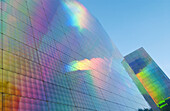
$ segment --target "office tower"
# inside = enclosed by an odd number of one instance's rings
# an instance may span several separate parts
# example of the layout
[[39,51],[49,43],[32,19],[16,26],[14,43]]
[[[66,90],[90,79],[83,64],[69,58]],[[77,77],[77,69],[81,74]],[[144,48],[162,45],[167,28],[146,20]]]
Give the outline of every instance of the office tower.
[[125,70],[121,63],[123,58],[106,33],[100,24],[87,10],[82,4],[75,0],[1,0],[0,11],[1,11],[0,18],[1,18],[0,53],[0,110],[7,111],[132,111],[150,109],[150,107],[138,90],[134,83]]
[[[168,97],[170,97],[170,83],[169,79],[165,74],[155,62],[144,49],[145,48],[139,48],[139,49],[133,52],[126,56],[125,55],[125,60],[136,75],[138,79],[142,84],[145,89],[148,93],[155,103],[160,109],[164,109],[164,107],[168,107],[168,104],[163,104],[162,105],[163,101],[168,100]],[[130,75],[133,75],[133,73],[130,73]],[[139,87],[138,84],[137,86]]]
[[145,99],[149,104],[152,108],[153,111],[160,111],[160,110],[155,103],[151,97],[142,84],[137,77],[134,72],[126,61],[125,58],[122,62],[122,63],[129,75],[132,79],[133,81],[136,85],[141,93]]

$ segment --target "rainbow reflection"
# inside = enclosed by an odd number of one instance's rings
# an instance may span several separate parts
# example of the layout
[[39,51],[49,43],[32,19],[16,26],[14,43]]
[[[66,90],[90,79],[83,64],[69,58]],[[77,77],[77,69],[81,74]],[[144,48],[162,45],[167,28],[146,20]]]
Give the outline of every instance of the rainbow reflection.
[[77,61],[73,61],[69,63],[70,64],[65,66],[67,67],[65,67],[67,72],[69,72],[81,70],[90,70],[89,64],[90,66],[91,61],[87,59],[83,59],[85,60]]
[[166,99],[165,98],[169,97],[169,93],[168,89],[169,79],[156,63],[154,61],[144,49],[145,48],[139,48],[139,49],[126,56],[125,55],[125,59],[136,75],[139,80],[142,84],[151,97],[155,103],[156,104],[157,104],[161,101]]
[[[82,71],[85,70],[83,71],[88,70],[97,70],[97,68],[99,72],[103,73],[107,73],[110,69],[111,62],[108,62],[110,61],[106,58],[93,58],[89,60],[87,59],[82,60],[78,61],[77,60],[75,61],[70,62],[69,65],[67,65],[65,66],[66,72],[78,71],[78,70]],[[103,67],[106,65],[108,65],[108,67]]]
[[[103,82],[98,80],[98,79],[107,80],[106,81],[108,80],[108,76],[111,70],[112,60],[113,59],[108,59],[104,57],[105,58],[98,58],[86,59],[78,61],[78,60],[70,62],[67,66],[66,64],[65,67],[66,72],[70,74],[71,75],[77,72],[74,71],[83,71],[82,75],[83,79],[88,80],[88,83],[94,84],[98,86],[101,86],[99,85],[104,84]],[[95,91],[91,91],[94,93],[100,97],[101,97],[100,92],[96,90],[97,91],[93,90]],[[95,78],[99,78],[97,79]]]
[[83,28],[87,28],[88,24],[88,16],[89,16],[87,11],[85,7],[80,3],[77,1],[67,1],[63,2],[64,7],[67,13],[68,13],[70,17],[68,22],[69,22],[68,24],[72,26],[76,27],[80,30],[85,29]]
[[144,68],[137,74],[136,75],[145,88],[152,98],[156,104],[160,103],[158,102],[164,99],[165,95],[165,93],[163,89],[161,87],[165,84],[158,81],[156,82],[154,81],[158,78],[155,76],[158,72],[157,72],[153,70],[152,70],[155,65],[154,62],[151,62],[151,63],[147,65],[148,66]]

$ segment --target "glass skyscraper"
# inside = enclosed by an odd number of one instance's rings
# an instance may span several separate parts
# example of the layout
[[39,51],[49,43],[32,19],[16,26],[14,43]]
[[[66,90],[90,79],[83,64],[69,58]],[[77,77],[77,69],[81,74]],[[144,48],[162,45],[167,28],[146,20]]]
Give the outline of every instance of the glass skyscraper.
[[[147,95],[151,97],[155,103],[159,107],[162,109],[167,106],[169,105],[165,103],[163,105],[162,103],[164,102],[161,102],[167,100],[170,96],[170,81],[168,77],[165,74],[155,62],[144,49],[145,48],[139,48],[139,49],[133,52],[126,56],[125,55],[125,60],[129,65],[130,67],[133,71],[134,72],[132,73],[130,73],[133,77],[133,74],[134,73],[145,89],[148,93],[144,93],[141,91],[142,94],[146,96]],[[142,88],[137,84],[139,83],[136,83],[139,89],[140,88]],[[152,105],[154,103],[151,103],[151,107]],[[126,65],[125,68],[127,69]],[[164,109],[163,111],[165,111]],[[166,111],[168,111],[167,109]]]
[[0,3],[0,60],[0,110],[3,111],[135,111],[139,110],[150,109],[150,107],[141,94],[125,70],[121,62],[123,58],[100,24],[87,10],[82,4],[75,0],[1,0]]

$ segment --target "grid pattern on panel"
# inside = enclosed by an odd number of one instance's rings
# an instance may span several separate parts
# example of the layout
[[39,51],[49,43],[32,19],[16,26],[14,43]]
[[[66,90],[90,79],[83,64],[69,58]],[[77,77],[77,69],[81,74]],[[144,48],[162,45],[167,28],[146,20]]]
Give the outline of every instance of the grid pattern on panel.
[[47,98],[47,100],[52,101],[50,102],[54,102],[70,105],[74,105],[71,93],[69,89],[67,88],[56,85],[50,84],[49,83],[45,83],[45,90]]
[[[132,99],[133,96],[138,97],[140,94],[124,70],[121,64],[122,57],[105,32],[98,21],[92,16],[90,14],[84,6],[76,0],[1,0],[0,11],[1,11],[0,18],[1,19],[0,24],[1,29],[0,38],[0,110],[7,111],[110,111],[119,109],[132,111],[136,108],[140,108],[144,104],[143,108],[149,108],[149,107],[143,98],[139,97],[138,99]],[[135,104],[139,99],[140,102]]]
[[49,108],[49,111],[76,111],[76,107],[68,105],[61,104],[53,103],[52,102],[48,104]]
[[27,111],[37,111],[35,110],[40,111],[47,111],[48,109],[47,102],[43,101],[38,101],[40,100],[26,98],[12,95],[4,94],[3,95],[3,110],[6,111],[10,111],[12,108],[12,111],[18,111],[16,110]]
[[149,94],[152,98],[155,103],[156,104],[157,104],[161,101],[169,97],[168,91],[169,79],[165,74],[155,62],[144,49],[145,48],[139,48],[139,49],[126,56],[125,55],[125,60],[127,61],[129,65],[132,69],[137,77],[144,87]]

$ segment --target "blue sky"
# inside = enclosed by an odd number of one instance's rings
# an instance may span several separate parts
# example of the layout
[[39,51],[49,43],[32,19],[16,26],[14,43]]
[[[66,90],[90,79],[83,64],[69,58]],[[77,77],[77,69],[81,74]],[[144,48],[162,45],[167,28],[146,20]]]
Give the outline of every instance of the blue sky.
[[79,0],[100,22],[113,41],[120,51],[124,56],[137,49],[143,46],[146,50],[156,62],[168,76],[170,79],[170,0]]

